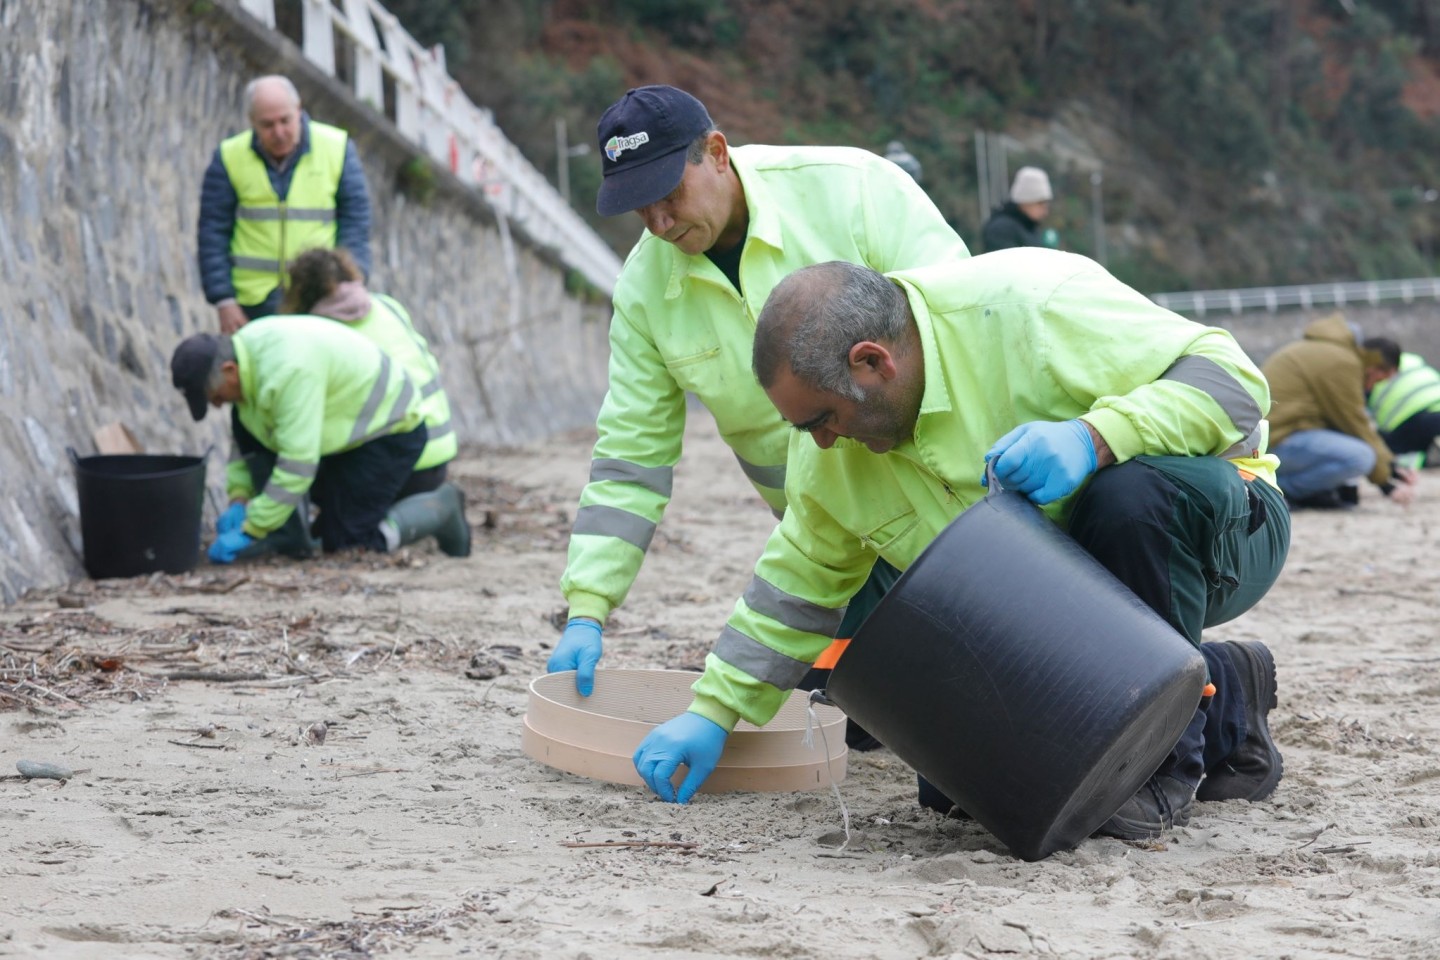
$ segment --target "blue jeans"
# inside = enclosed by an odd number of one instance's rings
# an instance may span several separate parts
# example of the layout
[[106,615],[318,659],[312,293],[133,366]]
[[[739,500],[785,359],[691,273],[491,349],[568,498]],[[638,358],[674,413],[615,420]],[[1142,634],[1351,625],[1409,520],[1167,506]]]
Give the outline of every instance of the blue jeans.
[[1351,479],[1369,474],[1376,462],[1376,452],[1363,440],[1333,430],[1318,429],[1295,432],[1270,449],[1281,461],[1277,475],[1278,484],[1289,499],[1301,499],[1338,487]]

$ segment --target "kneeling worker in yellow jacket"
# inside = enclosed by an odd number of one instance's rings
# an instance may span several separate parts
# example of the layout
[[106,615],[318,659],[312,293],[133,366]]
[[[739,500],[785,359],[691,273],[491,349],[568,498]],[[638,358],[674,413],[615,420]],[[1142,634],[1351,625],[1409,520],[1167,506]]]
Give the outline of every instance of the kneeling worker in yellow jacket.
[[324,318],[301,316],[247,325],[232,335],[199,334],[186,339],[175,349],[171,363],[173,385],[184,394],[194,420],[203,419],[208,405],[234,404],[235,445],[242,457],[232,459],[226,482],[233,503],[220,520],[220,535],[208,551],[213,562],[228,563],[284,547],[272,541],[287,524],[302,537],[308,532],[308,496],[319,506],[318,533],[326,551],[357,547],[384,552],[433,534],[446,554],[468,556],[471,538],[459,490],[449,485],[401,499],[427,440],[417,388],[398,363],[362,336]]
[[[697,682],[689,711],[653,730],[634,755],[638,772],[663,799],[686,801],[714,768],[728,733],[740,718],[764,725],[831,638],[829,628],[878,556],[904,571],[961,511],[981,498],[986,460],[1004,486],[1025,495],[1203,653],[1216,691],[1145,785],[1099,831],[1136,840],[1189,821],[1193,799],[1263,799],[1276,789],[1283,769],[1266,721],[1276,695],[1274,660],[1262,643],[1201,643],[1202,628],[1236,617],[1261,598],[1277,578],[1289,546],[1289,519],[1265,445],[1269,392],[1264,378],[1227,332],[1188,321],[1150,302],[1085,257],[1026,247],[884,275],[855,264],[827,263],[794,272],[775,287],[758,319],[753,355],[754,374],[792,430],[786,481],[788,508]],[[949,810],[945,798],[922,783],[922,804]],[[677,794],[669,780],[683,763],[690,769]]]

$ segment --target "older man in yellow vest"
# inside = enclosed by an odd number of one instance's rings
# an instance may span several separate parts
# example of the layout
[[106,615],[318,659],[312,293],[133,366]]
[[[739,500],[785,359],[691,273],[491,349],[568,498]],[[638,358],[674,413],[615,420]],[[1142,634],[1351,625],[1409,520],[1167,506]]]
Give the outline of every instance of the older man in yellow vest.
[[369,271],[370,201],[357,151],[345,130],[311,120],[303,110],[297,88],[284,76],[263,76],[247,84],[243,101],[252,128],[225,139],[215,152],[202,184],[197,237],[199,268],[207,300],[216,306],[221,333],[232,333],[250,319],[275,313],[286,285],[285,264],[305,249],[345,247],[366,275]]

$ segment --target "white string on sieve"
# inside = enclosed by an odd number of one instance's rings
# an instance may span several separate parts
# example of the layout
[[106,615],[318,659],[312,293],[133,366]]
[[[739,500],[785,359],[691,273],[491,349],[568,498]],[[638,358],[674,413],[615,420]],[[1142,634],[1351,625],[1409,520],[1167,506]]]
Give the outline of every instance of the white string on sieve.
[[807,717],[806,729],[801,745],[815,749],[813,730],[818,727],[820,731],[825,760],[825,767],[831,790],[841,811],[845,840],[836,850],[843,850],[851,840],[850,821],[848,809],[836,783],[831,766],[831,758],[828,748],[828,738],[814,708],[816,702],[824,697],[824,690],[812,690],[808,696],[806,705]]

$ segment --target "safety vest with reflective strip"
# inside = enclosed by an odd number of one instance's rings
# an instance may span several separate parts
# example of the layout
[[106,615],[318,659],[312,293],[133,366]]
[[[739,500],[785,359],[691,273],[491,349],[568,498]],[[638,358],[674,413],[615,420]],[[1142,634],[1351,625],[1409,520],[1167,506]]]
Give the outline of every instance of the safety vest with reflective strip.
[[1419,413],[1440,410],[1440,371],[1426,364],[1419,355],[1403,352],[1397,373],[1378,384],[1369,394],[1368,405],[1382,432],[1392,432],[1407,420]]
[[440,378],[440,367],[426,340],[414,327],[408,311],[394,298],[371,291],[372,308],[366,316],[349,325],[398,361],[417,386],[421,399],[421,409],[427,429],[428,441],[414,469],[423,470],[449,462],[458,453],[458,443],[451,417],[450,406]]
[[298,316],[247,324],[232,336],[240,378],[242,398],[235,406],[240,421],[261,444],[276,454],[275,467],[258,497],[244,461],[233,455],[227,471],[227,490],[232,499],[249,498],[244,530],[253,536],[263,536],[280,527],[304,498],[315,478],[322,457],[350,450],[378,437],[413,430],[422,423],[419,391],[401,365],[364,336],[324,317]]
[[296,162],[285,200],[279,199],[272,185],[266,162],[254,151],[252,130],[237,134],[223,141],[219,153],[237,197],[236,219],[230,246],[233,284],[238,302],[246,306],[261,303],[276,287],[286,284],[285,265],[298,254],[314,247],[333,248],[337,240],[336,196],[343,171],[348,135],[344,130],[311,120],[308,124],[308,149]]
[[778,515],[785,509],[786,450],[791,431],[755,380],[750,366],[756,318],[775,283],[800,266],[841,259],[886,271],[969,257],[965,245],[922,189],[897,165],[879,155],[852,148],[751,145],[730,148],[730,159],[744,189],[750,219],[739,262],[739,291],[705,255],[687,255],[662,238],[647,234],[630,253],[616,287],[611,325],[608,392],[599,414],[589,482],[581,495],[561,584],[571,614],[603,620],[628,594],[671,494],[673,469],[681,454],[688,394],[696,396],[710,412],[722,438],[765,503]]
[[[767,722],[835,635],[848,601],[862,584],[878,555],[903,572],[957,515],[983,497],[984,456],[994,442],[1024,422],[1083,418],[1105,438],[1120,463],[1144,455],[1212,456],[1227,459],[1243,474],[1273,485],[1277,460],[1264,452],[1270,393],[1265,379],[1228,332],[1184,319],[1120,283],[1090,259],[1042,248],[1021,247],[889,276],[906,292],[917,324],[924,364],[924,389],[912,438],[885,454],[875,454],[854,440],[842,440],[822,451],[807,434],[795,432],[788,452],[787,513],[770,538],[751,582],[708,657],[690,709],[728,728],[740,717],[757,724]],[[1041,510],[1064,525],[1083,487]],[[1024,602],[1022,584],[1015,595],[995,602]]]

